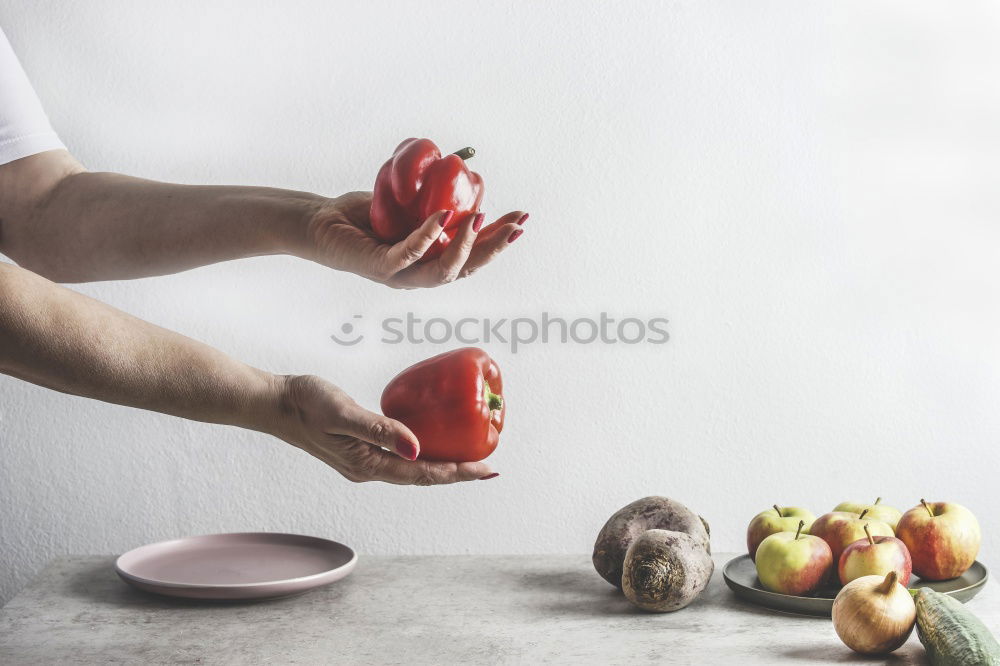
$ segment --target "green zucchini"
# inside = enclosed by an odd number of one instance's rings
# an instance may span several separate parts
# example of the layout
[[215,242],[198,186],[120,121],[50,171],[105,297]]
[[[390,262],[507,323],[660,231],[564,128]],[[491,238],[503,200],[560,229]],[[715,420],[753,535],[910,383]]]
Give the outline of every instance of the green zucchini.
[[958,601],[948,596],[925,587],[916,596],[918,638],[925,647],[931,664],[935,666],[1000,666],[1000,646],[985,625]]

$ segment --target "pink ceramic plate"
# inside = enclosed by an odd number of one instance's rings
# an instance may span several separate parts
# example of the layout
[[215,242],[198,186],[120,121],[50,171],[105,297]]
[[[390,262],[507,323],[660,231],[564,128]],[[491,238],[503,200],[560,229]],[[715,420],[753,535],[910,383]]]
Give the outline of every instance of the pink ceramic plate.
[[130,584],[144,590],[165,595],[188,598],[222,600],[241,600],[271,598],[295,594],[339,580],[349,574],[355,566],[357,557],[352,549],[336,542],[316,537],[276,533],[234,533],[190,537],[146,545],[127,552],[117,559],[115,567],[118,575]]

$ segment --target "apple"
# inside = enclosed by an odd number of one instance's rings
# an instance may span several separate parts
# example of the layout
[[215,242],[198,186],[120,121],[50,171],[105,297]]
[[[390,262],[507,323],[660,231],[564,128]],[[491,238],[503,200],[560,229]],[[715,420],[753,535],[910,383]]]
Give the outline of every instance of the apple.
[[813,592],[822,586],[829,578],[833,565],[833,558],[830,546],[821,538],[802,533],[806,522],[800,519],[797,531],[775,533],[765,538],[757,548],[756,566],[758,577],[762,585],[768,590],[784,594],[800,596]]
[[866,538],[853,542],[845,548],[838,562],[838,575],[841,583],[845,585],[861,576],[876,575],[884,578],[891,571],[896,571],[897,579],[904,587],[908,585],[912,569],[911,557],[907,547],[899,538],[886,536],[873,536],[870,531],[870,527],[867,522],[864,526]]
[[865,537],[864,525],[869,523],[871,534],[878,536],[895,536],[892,528],[886,523],[879,521],[867,520],[867,511],[863,511],[859,514],[851,512],[835,512],[820,515],[814,522],[810,530],[811,534],[823,538],[829,545],[833,554],[834,562],[838,562],[843,551],[850,544]]
[[751,560],[755,560],[756,551],[760,543],[767,537],[773,534],[785,531],[792,532],[796,531],[800,520],[805,522],[804,531],[808,531],[815,517],[811,512],[805,509],[796,507],[780,507],[775,505],[770,509],[759,513],[750,523],[747,530],[747,547]]
[[979,524],[972,512],[959,504],[944,502],[927,502],[921,498],[921,504],[904,513],[898,524],[898,538],[905,543],[911,554],[913,571],[922,578],[934,581],[951,579],[962,575],[974,562],[979,551],[981,536]]
[[852,502],[842,502],[835,507],[834,511],[839,512],[851,512],[860,514],[867,509],[866,517],[875,520],[879,520],[886,523],[895,530],[898,522],[902,514],[898,509],[890,506],[881,504],[881,497],[878,497],[873,504],[867,504]]

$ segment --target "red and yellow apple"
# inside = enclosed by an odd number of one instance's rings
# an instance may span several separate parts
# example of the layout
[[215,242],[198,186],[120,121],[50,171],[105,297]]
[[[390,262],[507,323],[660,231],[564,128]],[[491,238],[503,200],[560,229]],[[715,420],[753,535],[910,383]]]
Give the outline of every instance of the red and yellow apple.
[[904,587],[908,585],[912,569],[911,557],[907,547],[900,539],[888,536],[872,536],[867,522],[864,527],[866,537],[852,543],[845,548],[838,562],[838,577],[843,585],[863,576],[874,575],[884,577],[891,571],[896,571],[897,579]]
[[895,536],[892,529],[887,523],[867,519],[867,512],[856,513],[835,511],[823,515],[817,518],[810,529],[810,533],[823,539],[827,542],[831,549],[835,563],[839,562],[839,558],[846,547],[852,543],[865,537],[864,525],[869,524],[871,535],[880,536]]
[[898,522],[902,514],[898,509],[887,505],[881,504],[881,497],[878,497],[874,503],[868,504],[853,502],[843,502],[837,505],[834,510],[836,512],[850,512],[859,514],[867,510],[866,518],[882,521],[886,523],[895,530]]
[[972,512],[959,504],[944,502],[927,502],[921,499],[921,504],[904,513],[898,524],[898,538],[905,543],[911,554],[913,571],[923,579],[937,581],[955,578],[963,574],[974,562],[979,551],[981,536],[979,524]]
[[795,532],[801,519],[805,524],[803,531],[807,532],[816,517],[806,509],[795,507],[780,507],[776,504],[770,509],[759,513],[750,523],[747,530],[747,546],[750,557],[754,561],[758,545],[767,537],[778,532]]
[[801,596],[815,591],[828,581],[832,571],[833,559],[830,548],[825,541],[817,537],[802,533],[805,523],[801,519],[796,532],[781,532],[770,535],[761,542],[756,552],[756,567],[759,580],[766,589],[783,594]]

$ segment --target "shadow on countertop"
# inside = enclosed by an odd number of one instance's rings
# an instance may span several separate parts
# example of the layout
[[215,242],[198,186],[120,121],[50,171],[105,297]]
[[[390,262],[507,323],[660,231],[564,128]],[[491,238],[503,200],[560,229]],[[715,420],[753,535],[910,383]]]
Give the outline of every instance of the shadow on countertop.
[[[630,615],[655,617],[672,614],[651,613],[638,608],[629,602],[621,591],[611,586],[591,569],[584,570],[574,569],[565,571],[548,573],[528,572],[511,572],[520,586],[546,592],[539,595],[535,604],[538,609],[557,614],[598,617]],[[728,612],[735,612],[758,616],[785,616],[807,621],[829,622],[829,618],[787,613],[758,606],[740,599],[725,585],[721,575],[721,567],[717,567],[708,585],[701,595],[688,606],[676,613],[722,606]]]
[[897,664],[912,663],[912,661],[897,653],[891,653],[887,655],[875,655],[867,656],[852,651],[846,648],[832,652],[827,645],[820,646],[796,645],[776,649],[777,653],[786,658],[820,663]]

